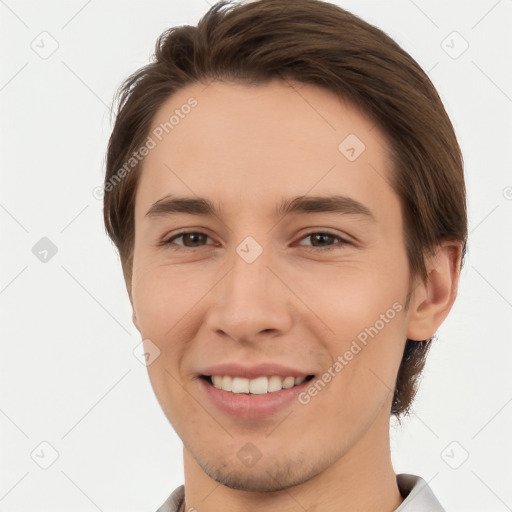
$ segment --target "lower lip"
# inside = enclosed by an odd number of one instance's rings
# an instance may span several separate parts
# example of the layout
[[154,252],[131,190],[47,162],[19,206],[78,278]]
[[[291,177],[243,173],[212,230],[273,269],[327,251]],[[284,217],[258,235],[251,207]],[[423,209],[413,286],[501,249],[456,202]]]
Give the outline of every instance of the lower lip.
[[310,381],[305,381],[291,388],[259,395],[255,394],[238,394],[222,390],[217,388],[202,378],[198,378],[200,385],[209,398],[219,409],[228,414],[235,417],[249,419],[255,419],[264,418],[273,414],[286,407],[296,400],[298,395],[309,385]]

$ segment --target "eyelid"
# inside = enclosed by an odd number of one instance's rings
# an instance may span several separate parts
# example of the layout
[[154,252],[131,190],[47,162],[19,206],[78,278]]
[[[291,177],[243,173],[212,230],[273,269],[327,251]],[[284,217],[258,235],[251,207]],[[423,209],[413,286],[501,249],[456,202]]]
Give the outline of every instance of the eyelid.
[[[310,228],[310,230],[302,234],[298,239],[298,244],[302,247],[306,247],[310,250],[317,251],[326,251],[331,250],[345,246],[354,244],[349,238],[332,232],[328,229],[322,228]],[[301,241],[316,234],[320,234],[332,236],[334,238],[338,239],[337,243],[323,247],[313,246],[307,246],[300,244]],[[171,246],[174,242],[174,240],[179,238],[188,234],[197,234],[204,235],[211,240],[212,238],[205,232],[198,229],[190,229],[176,232],[170,236],[166,236],[158,245],[166,247]],[[176,244],[180,249],[175,250],[192,250],[207,247],[206,245],[195,247],[189,247],[180,244]]]
[[[169,236],[169,235],[165,236],[162,240],[158,245],[167,246],[174,242],[174,240],[188,234],[199,234],[204,235],[211,240],[212,238],[204,231],[197,229],[190,229],[188,230],[180,231]],[[193,247],[187,247],[183,245],[177,244],[177,245],[185,250],[190,249],[196,249]],[[204,247],[206,246],[200,246],[197,248]],[[203,229],[205,228],[200,228]]]
[[[319,253],[337,250],[342,250],[348,245],[355,245],[350,239],[350,237],[345,237],[326,229],[318,228],[309,231],[300,236],[298,240],[298,245],[306,249],[307,251]],[[324,246],[303,245],[300,242],[312,236],[317,234],[326,235],[330,236],[338,240],[338,241],[330,245]]]

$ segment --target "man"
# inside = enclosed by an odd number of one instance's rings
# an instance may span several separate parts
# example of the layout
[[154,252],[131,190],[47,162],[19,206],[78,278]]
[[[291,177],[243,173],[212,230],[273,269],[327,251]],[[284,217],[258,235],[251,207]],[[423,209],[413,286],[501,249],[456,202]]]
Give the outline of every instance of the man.
[[440,511],[444,510],[422,478],[393,472],[389,443],[389,415],[399,418],[409,411],[432,338],[454,304],[466,247],[467,223],[462,159],[453,128],[432,83],[414,60],[381,31],[335,5],[316,0],[261,0],[242,4],[217,3],[196,26],[169,29],[158,40],[154,62],[130,76],[120,91],[118,113],[108,148],[104,211],[107,231],[119,250],[135,325],[143,337],[151,383],[161,407],[184,444],[185,485],[176,489],[158,511],[226,511]]

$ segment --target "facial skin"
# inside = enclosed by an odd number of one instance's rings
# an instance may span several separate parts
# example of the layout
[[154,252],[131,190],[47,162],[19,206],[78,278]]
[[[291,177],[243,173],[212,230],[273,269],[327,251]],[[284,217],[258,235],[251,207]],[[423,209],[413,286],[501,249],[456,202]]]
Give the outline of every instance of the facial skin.
[[[160,406],[184,444],[186,507],[202,512],[231,511],[393,511],[402,502],[391,463],[389,447],[389,419],[395,381],[407,337],[417,340],[431,338],[451,308],[456,294],[460,248],[447,242],[427,264],[431,272],[428,284],[410,283],[399,200],[389,184],[390,169],[385,138],[371,120],[324,89],[310,85],[274,81],[259,87],[217,82],[189,85],[167,100],[155,117],[153,128],[164,122],[192,96],[199,102],[145,158],[136,196],[134,262],[130,297],[133,308],[133,321],[143,339],[151,339],[161,354],[147,369]],[[321,376],[366,328],[374,325],[396,302],[402,306],[400,310],[307,405],[296,402],[273,415],[259,420],[234,418],[216,408],[201,389],[198,371],[208,365],[226,362],[256,363],[269,360]],[[274,214],[283,200],[301,196],[344,195],[364,204],[373,214],[374,220],[363,215],[332,212]],[[151,218],[145,215],[152,204],[169,194],[175,197],[206,198],[220,210],[218,216],[181,213]],[[350,134],[355,134],[367,148],[352,162],[337,147]],[[248,237],[253,237],[264,251],[250,264],[235,249]],[[262,455],[253,467],[246,467],[236,455],[250,441]],[[172,245],[158,245],[184,230],[208,235],[176,238]],[[334,238],[308,235],[327,232],[348,242]],[[413,291],[409,308],[405,309],[409,286]]]

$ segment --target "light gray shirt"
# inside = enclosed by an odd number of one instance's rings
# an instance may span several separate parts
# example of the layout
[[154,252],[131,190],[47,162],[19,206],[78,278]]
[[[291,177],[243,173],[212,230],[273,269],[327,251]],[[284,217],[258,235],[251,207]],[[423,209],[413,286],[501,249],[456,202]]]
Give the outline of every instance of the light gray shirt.
[[[397,474],[397,484],[404,501],[394,512],[446,512],[443,508],[424,479],[418,476],[409,474]],[[184,484],[175,489],[169,497],[156,512],[186,512],[183,510],[184,500]]]

